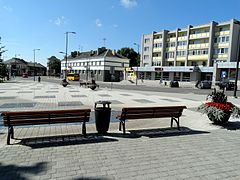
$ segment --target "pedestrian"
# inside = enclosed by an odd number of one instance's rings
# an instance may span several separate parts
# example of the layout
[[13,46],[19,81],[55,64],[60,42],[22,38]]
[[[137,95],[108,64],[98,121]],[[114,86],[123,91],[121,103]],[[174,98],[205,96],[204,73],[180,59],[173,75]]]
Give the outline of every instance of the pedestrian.
[[38,80],[39,84],[41,81],[41,77],[39,75]]
[[162,84],[163,80],[162,82],[162,78],[160,78],[160,82],[158,83]]
[[141,75],[141,81],[143,84],[143,75]]

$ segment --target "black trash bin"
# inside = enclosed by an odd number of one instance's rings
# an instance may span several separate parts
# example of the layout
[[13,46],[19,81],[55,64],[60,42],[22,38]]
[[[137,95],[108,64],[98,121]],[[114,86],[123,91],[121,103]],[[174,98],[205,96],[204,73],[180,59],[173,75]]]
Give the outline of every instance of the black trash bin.
[[[96,128],[99,134],[106,134],[109,128],[111,114],[111,110],[110,106],[111,102],[109,101],[99,101],[95,102],[95,118]],[[104,105],[102,107],[98,107],[97,108],[98,104],[100,105]]]
[[170,83],[170,87],[179,87],[179,82],[177,81],[171,81]]

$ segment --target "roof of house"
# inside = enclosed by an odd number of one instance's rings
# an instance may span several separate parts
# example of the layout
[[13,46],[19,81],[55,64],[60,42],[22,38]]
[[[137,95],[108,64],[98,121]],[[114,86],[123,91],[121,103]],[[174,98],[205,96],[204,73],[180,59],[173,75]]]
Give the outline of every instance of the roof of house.
[[[26,65],[29,66],[34,66],[34,63],[32,62],[28,62],[22,59],[18,58],[12,58],[3,62],[5,64],[12,64],[17,63],[17,64],[21,63]],[[35,62],[35,67],[39,67],[46,68],[46,67],[39,63]]]
[[6,64],[17,63],[18,62],[19,63],[26,64],[26,65],[29,63],[24,60],[19,58],[12,58],[3,62]]
[[76,57],[72,57],[72,54],[69,56],[68,57],[69,60],[74,59],[82,59],[93,58],[110,57],[114,57],[124,59],[128,59],[115,51],[116,50],[106,49],[105,47],[101,47],[101,48],[96,49],[98,50],[93,50],[85,52],[78,52],[80,51],[76,52],[77,51],[73,52],[71,52],[76,54]]

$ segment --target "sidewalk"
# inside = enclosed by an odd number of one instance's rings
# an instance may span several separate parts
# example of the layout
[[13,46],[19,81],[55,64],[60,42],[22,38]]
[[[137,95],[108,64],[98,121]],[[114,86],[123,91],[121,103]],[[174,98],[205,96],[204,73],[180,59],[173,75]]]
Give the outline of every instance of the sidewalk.
[[[0,128],[0,179],[240,179],[240,154],[239,150],[240,124],[239,120],[231,119],[230,125],[223,129],[217,126],[211,125],[206,117],[195,111],[196,107],[205,100],[205,96],[193,94],[179,94],[146,92],[102,89],[95,91],[77,86],[68,86],[64,88],[60,85],[43,82],[39,83],[28,80],[20,80],[14,83],[1,84],[0,91],[0,111],[12,111],[34,109],[65,109],[89,107],[93,110],[94,102],[100,100],[112,100],[112,114],[109,134],[105,136],[97,136],[94,121],[94,114],[91,115],[91,120],[87,125],[88,138],[82,138],[80,125],[66,125],[36,126],[28,128],[15,128],[15,135],[18,139],[14,140],[12,145],[6,146],[6,128]],[[123,106],[153,106],[156,105],[185,105],[189,108],[183,111],[183,115],[180,119],[181,131],[174,129],[169,129],[170,119],[139,120],[127,122],[126,127],[129,132],[125,135],[118,131],[118,124],[114,116]]]

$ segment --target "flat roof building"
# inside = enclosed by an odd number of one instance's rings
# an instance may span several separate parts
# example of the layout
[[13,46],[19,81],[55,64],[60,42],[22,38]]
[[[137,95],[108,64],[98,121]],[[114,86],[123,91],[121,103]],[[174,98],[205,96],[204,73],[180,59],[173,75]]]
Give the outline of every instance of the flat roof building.
[[[150,34],[143,34],[141,42],[141,61],[138,70],[144,78],[154,80],[158,79],[186,81],[207,80],[217,80],[221,79],[222,70],[227,71],[227,77],[230,78],[235,76],[236,62],[239,57],[239,39],[240,22],[234,19],[232,19],[226,22],[212,22],[205,24],[192,26],[191,24],[184,28],[176,28],[176,30],[164,30],[157,32],[153,32]],[[219,64],[223,68],[218,68]],[[224,63],[226,63],[226,69]]]

